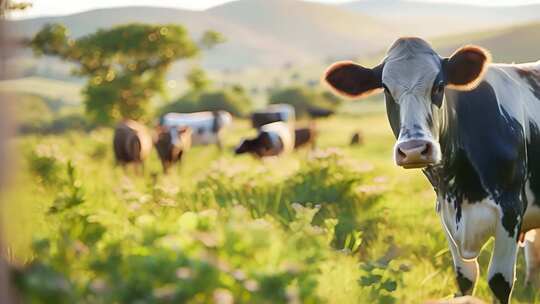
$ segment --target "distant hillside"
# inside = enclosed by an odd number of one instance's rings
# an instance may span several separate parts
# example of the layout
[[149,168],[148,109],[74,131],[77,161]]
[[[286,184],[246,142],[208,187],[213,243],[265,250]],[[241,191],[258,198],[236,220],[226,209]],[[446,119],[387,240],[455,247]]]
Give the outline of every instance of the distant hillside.
[[523,25],[503,28],[496,30],[487,31],[441,37],[432,41],[433,46],[438,49],[441,55],[449,55],[457,48],[465,44],[475,44],[483,47],[489,50],[492,54],[495,62],[508,63],[517,62],[515,63],[536,61],[540,60],[540,44],[537,42],[540,41],[540,22]]
[[50,79],[35,77],[31,77],[25,78],[0,81],[0,92],[8,93],[39,96],[45,99],[52,100],[58,103],[74,105],[80,104],[81,100],[81,85],[73,83]]
[[228,41],[203,57],[206,66],[212,68],[236,68],[250,66],[266,66],[279,65],[288,62],[308,62],[327,57],[346,57],[355,54],[364,54],[376,51],[387,44],[394,38],[392,30],[388,30],[388,26],[369,17],[333,6],[294,0],[241,0],[200,12],[166,8],[144,7],[127,7],[95,10],[67,16],[41,18],[10,22],[11,32],[17,36],[30,37],[46,23],[57,22],[64,23],[75,37],[93,32],[98,29],[131,22],[162,23],[178,23],[186,26],[195,38],[200,37],[201,33],[209,29],[217,30],[224,34]]
[[[328,5],[297,0],[240,0],[202,11],[193,11],[167,8],[145,7],[126,7],[95,10],[72,15],[13,21],[8,22],[11,33],[18,37],[30,37],[47,23],[57,22],[65,24],[73,36],[77,37],[91,33],[101,28],[109,28],[115,25],[134,22],[157,23],[178,23],[186,26],[194,38],[198,39],[203,32],[210,29],[219,31],[227,38],[227,42],[202,55],[202,63],[206,68],[223,71],[224,75],[230,75],[238,70],[263,68],[277,70],[330,61],[347,58],[372,58],[386,49],[394,39],[405,34],[426,37],[439,37],[442,33],[444,38],[430,38],[444,42],[438,45],[451,45],[452,39],[459,43],[506,33],[506,27],[524,23],[528,20],[540,20],[540,5],[520,7],[479,7],[463,5],[428,3],[393,0],[368,0],[352,2],[342,5]],[[38,76],[73,81],[69,74],[71,66],[49,58],[34,59],[30,51],[26,50],[17,54],[18,77]],[[531,59],[537,41],[526,37],[537,37],[538,31],[531,30],[522,36],[510,37],[516,43],[500,45],[495,41],[493,45],[500,48],[515,48],[512,54]],[[168,77],[178,80],[185,74],[185,63],[174,65]],[[463,32],[474,33],[463,36]],[[8,64],[8,68],[12,69],[13,64]],[[267,83],[274,80],[265,79]]]
[[456,4],[395,0],[362,0],[342,4],[344,8],[373,17],[382,22],[393,22],[399,24],[401,35],[430,36],[437,36],[443,34],[447,34],[476,31],[496,27],[500,27],[540,20],[540,5],[532,5],[508,7],[491,7]]

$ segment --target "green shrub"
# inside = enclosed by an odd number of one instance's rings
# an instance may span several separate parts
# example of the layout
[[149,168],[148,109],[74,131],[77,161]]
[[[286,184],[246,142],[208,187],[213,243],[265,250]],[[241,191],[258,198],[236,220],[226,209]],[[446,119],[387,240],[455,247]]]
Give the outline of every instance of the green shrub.
[[27,154],[27,160],[30,172],[36,176],[40,184],[47,186],[53,186],[59,184],[63,161],[59,151],[56,146],[39,145]]
[[276,104],[283,103],[292,105],[295,109],[296,114],[299,118],[308,115],[308,109],[313,108],[329,110],[336,110],[339,105],[341,100],[328,92],[324,92],[311,88],[303,86],[295,86],[277,90],[272,92],[270,98],[270,104]]
[[[124,214],[109,214],[111,222],[120,222],[121,229],[105,226],[103,218],[87,212],[85,195],[75,169],[69,162],[67,168],[68,173],[62,189],[49,214],[50,220],[58,223],[57,229],[47,238],[36,241],[34,247],[36,258],[30,265],[16,272],[16,282],[25,301],[33,303],[95,303],[209,303],[221,297],[234,299],[235,303],[286,303],[290,302],[317,303],[321,301],[316,295],[318,263],[326,259],[328,255],[327,247],[332,233],[332,224],[324,228],[312,226],[313,217],[320,210],[293,204],[294,214],[287,228],[271,217],[253,218],[245,207],[237,206],[226,209],[214,210],[210,209],[198,212],[177,212],[177,220],[163,221],[164,209],[154,208],[151,213],[144,209],[136,210],[128,217]],[[76,204],[68,198],[77,197]]]
[[235,86],[221,90],[211,90],[198,93],[194,92],[190,92],[183,96],[177,101],[162,107],[159,111],[160,115],[169,112],[182,112],[186,113],[200,111],[211,111],[224,110],[229,112],[235,116],[244,116],[249,113],[252,107],[252,103],[243,88]]

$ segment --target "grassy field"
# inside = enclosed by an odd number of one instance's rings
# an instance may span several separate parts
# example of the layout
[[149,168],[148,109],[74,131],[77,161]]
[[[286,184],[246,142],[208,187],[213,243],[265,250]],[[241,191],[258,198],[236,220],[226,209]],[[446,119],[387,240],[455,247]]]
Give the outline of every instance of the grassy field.
[[[246,156],[234,157],[232,149],[242,136],[253,134],[246,121],[236,121],[226,133],[226,150],[221,152],[214,147],[198,147],[190,150],[182,164],[168,176],[162,176],[155,152],[151,157],[142,176],[113,166],[110,129],[97,130],[89,134],[71,133],[60,136],[30,136],[17,139],[14,144],[19,158],[16,180],[2,212],[8,241],[10,259],[17,269],[17,281],[31,303],[230,303],[231,297],[237,303],[420,303],[428,299],[451,297],[456,290],[451,259],[435,209],[434,194],[421,172],[395,168],[391,156],[393,140],[384,113],[369,110],[369,114],[336,117],[319,122],[320,136],[317,152],[302,151],[280,158],[260,162]],[[514,303],[534,303],[533,291],[524,287],[523,257],[520,253],[516,287],[513,295]],[[481,278],[476,290],[476,296],[489,299],[490,295],[485,279],[491,246],[491,241],[481,254]],[[351,132],[361,130],[365,137],[365,145],[358,147],[348,147]]]

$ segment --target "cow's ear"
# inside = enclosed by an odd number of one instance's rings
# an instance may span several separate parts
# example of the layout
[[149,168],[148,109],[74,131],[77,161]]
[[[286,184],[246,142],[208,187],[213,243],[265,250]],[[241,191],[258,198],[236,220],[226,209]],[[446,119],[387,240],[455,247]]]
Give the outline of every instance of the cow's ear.
[[469,45],[459,49],[449,58],[444,59],[443,64],[445,72],[445,77],[449,88],[465,91],[474,89],[481,82],[491,60],[491,56],[489,52],[481,47]]
[[337,94],[350,98],[356,98],[365,97],[375,93],[382,89],[382,75],[383,63],[372,69],[362,67],[362,66],[350,61],[341,61],[333,64],[325,71],[323,81],[329,85]]

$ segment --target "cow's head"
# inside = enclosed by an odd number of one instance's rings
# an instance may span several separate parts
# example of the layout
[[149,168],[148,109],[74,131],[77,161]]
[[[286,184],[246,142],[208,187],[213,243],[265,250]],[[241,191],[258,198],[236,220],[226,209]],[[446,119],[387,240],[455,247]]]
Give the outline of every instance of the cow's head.
[[489,53],[481,48],[474,46],[466,46],[459,49],[449,58],[441,58],[428,43],[419,38],[400,38],[390,48],[383,62],[374,68],[366,68],[349,61],[338,62],[328,67],[323,79],[337,94],[351,98],[358,98],[367,96],[384,89],[388,119],[397,140],[394,149],[394,157],[396,164],[405,168],[420,168],[439,163],[442,157],[439,140],[444,120],[445,107],[444,94],[445,88],[460,90],[470,90],[476,87],[482,80],[490,59]]
[[166,172],[173,164],[181,159],[183,153],[191,147],[191,141],[192,131],[190,127],[158,126],[157,135],[155,142],[155,146],[163,166],[163,171]]

